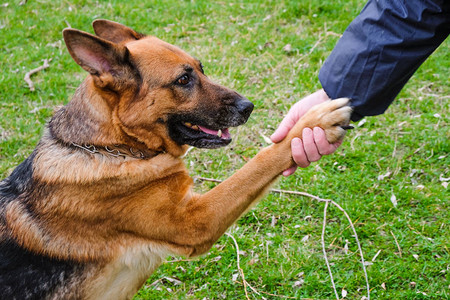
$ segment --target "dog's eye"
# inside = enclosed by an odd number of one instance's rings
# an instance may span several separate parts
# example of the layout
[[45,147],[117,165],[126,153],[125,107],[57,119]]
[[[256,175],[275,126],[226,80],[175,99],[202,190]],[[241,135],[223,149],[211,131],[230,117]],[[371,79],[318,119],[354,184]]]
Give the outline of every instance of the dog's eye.
[[182,76],[178,79],[177,80],[177,84],[181,85],[185,85],[189,84],[190,81],[190,77],[186,74]]

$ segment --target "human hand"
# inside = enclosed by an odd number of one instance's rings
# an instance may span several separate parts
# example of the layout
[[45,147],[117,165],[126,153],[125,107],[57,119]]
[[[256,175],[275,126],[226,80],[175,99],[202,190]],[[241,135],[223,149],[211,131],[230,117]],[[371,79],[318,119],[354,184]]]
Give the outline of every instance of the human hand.
[[[302,139],[294,138],[291,142],[292,157],[297,165],[291,168],[286,170],[282,173],[284,176],[288,176],[294,173],[298,166],[304,168],[310,165],[310,163],[319,160],[324,155],[332,154],[342,143],[342,141],[332,144],[327,141],[324,130],[318,127],[312,128],[304,128],[302,135]],[[316,105],[329,100],[329,98],[323,89],[322,89],[304,98],[295,104],[294,104],[271,137],[272,142],[277,143],[284,139],[290,130],[303,115],[311,108]]]

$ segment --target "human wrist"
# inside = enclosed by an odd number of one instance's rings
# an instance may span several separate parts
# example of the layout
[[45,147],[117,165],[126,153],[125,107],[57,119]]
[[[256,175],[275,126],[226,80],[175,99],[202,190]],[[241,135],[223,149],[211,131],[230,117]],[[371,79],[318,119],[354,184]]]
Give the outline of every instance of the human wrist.
[[314,106],[330,100],[330,99],[323,89],[321,89],[307,96],[301,100],[297,104],[301,110],[301,114],[299,115],[303,115],[305,113]]
[[317,96],[318,101],[320,101],[320,103],[325,102],[329,100],[330,100],[330,98],[327,94],[324,89],[321,89],[317,91],[316,90]]

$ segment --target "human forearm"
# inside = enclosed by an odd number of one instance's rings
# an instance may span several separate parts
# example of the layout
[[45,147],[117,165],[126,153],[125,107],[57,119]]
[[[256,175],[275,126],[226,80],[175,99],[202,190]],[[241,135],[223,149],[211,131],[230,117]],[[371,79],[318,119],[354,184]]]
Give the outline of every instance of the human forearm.
[[347,97],[351,98],[354,107],[353,120],[357,120],[365,116],[381,114],[385,111],[412,75],[423,62],[442,42],[448,35],[450,31],[450,24],[449,3],[442,0],[428,1],[395,1],[379,0],[369,2],[358,17],[351,23],[324,64],[319,74],[319,79],[326,93],[332,98]]

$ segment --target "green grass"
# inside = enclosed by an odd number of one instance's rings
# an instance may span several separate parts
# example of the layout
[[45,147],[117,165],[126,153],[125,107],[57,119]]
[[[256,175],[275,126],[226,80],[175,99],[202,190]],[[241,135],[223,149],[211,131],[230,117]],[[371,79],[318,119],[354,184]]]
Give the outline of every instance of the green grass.
[[[32,151],[55,107],[67,103],[85,73],[71,59],[62,41],[61,30],[69,26],[91,32],[90,23],[97,18],[105,18],[124,23],[142,32],[152,34],[181,47],[202,60],[206,73],[217,81],[239,91],[255,103],[255,110],[247,125],[235,130],[232,146],[217,150],[193,150],[187,157],[187,165],[193,175],[222,179],[230,175],[266,144],[262,135],[269,136],[292,104],[320,87],[317,78],[318,70],[338,39],[332,32],[340,34],[363,7],[363,0],[309,1],[111,1],[30,1],[21,7],[16,0],[0,6],[0,94],[0,174],[3,179]],[[350,133],[338,151],[290,177],[281,179],[276,186],[289,190],[303,191],[336,201],[347,210],[355,224],[367,262],[380,252],[368,269],[372,298],[377,299],[450,299],[449,212],[449,194],[445,179],[449,177],[449,94],[450,44],[448,39],[417,72],[384,115],[370,118]],[[334,299],[320,244],[323,204],[310,199],[286,195],[270,194],[235,224],[229,231],[239,242],[241,265],[247,280],[261,295],[248,289],[250,299],[278,299],[265,293],[296,298]],[[245,294],[236,264],[236,251],[232,240],[224,235],[207,255],[190,260],[178,257],[168,258],[134,299],[244,299]],[[348,299],[360,299],[365,295],[363,275],[355,242],[344,215],[336,209],[330,207],[326,237],[328,253],[339,294],[345,288]],[[49,68],[32,76],[37,91],[31,93],[23,79],[26,72],[41,65],[44,59],[51,59]],[[209,182],[196,182],[196,189],[203,192],[215,185]],[[282,48],[290,43],[293,51],[286,53]],[[395,196],[399,205],[395,208],[389,199]],[[182,284],[175,284],[165,278],[176,278]],[[391,174],[380,181],[378,175]],[[343,250],[348,240],[348,254]]]

